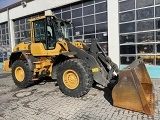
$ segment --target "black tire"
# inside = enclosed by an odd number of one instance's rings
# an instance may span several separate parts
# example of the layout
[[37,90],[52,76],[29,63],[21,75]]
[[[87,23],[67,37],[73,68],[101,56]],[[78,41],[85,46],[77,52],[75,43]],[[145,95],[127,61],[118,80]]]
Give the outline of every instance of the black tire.
[[[62,93],[63,93],[68,96],[75,97],[80,97],[88,93],[90,89],[92,86],[93,82],[93,78],[92,73],[88,66],[87,65],[83,60],[79,59],[69,59],[71,60],[67,60],[61,64],[60,65],[57,71],[57,81],[60,89]],[[77,74],[79,79],[79,83],[76,88],[72,89],[68,88],[65,84],[63,80],[63,75],[65,75],[65,71],[69,71],[67,70],[73,70]]]
[[[26,61],[18,60],[17,60],[13,63],[12,68],[12,77],[15,84],[17,86],[20,88],[25,88],[30,86],[34,84],[34,83],[33,79],[32,81],[33,73],[30,69]],[[15,70],[18,68],[21,68],[24,72],[24,79],[20,81],[18,80],[17,79],[15,73],[16,75],[15,71],[16,72]]]

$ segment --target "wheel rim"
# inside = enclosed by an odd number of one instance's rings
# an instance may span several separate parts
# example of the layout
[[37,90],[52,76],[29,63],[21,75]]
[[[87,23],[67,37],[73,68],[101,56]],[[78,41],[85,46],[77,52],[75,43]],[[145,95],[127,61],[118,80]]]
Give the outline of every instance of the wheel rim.
[[22,67],[17,67],[15,70],[15,76],[17,80],[17,81],[22,82],[24,79],[25,75],[24,71]]
[[67,88],[72,89],[74,89],[78,87],[79,83],[79,77],[77,73],[73,70],[68,69],[70,70],[66,70],[63,75],[63,82]]

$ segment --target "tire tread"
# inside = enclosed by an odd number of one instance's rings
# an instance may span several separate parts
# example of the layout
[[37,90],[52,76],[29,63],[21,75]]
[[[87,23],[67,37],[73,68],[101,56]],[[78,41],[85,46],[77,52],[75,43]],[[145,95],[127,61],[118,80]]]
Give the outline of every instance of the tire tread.
[[[62,93],[64,93],[66,95],[73,97],[80,97],[88,93],[90,89],[91,88],[93,83],[93,79],[91,70],[90,70],[88,65],[83,60],[79,59],[71,59],[67,60],[60,64],[60,65],[57,71],[57,81],[60,89]],[[69,92],[68,89],[64,88],[63,89],[64,85],[62,85],[62,80],[63,82],[62,77],[62,71],[68,69],[68,65],[69,66],[72,68],[73,65],[79,66],[80,67],[75,69],[80,70],[81,70],[81,74],[84,76],[82,77],[86,79],[84,80],[79,80],[84,83],[81,83],[85,85],[81,86],[83,88],[80,88],[77,92],[73,92],[73,94],[70,90]]]

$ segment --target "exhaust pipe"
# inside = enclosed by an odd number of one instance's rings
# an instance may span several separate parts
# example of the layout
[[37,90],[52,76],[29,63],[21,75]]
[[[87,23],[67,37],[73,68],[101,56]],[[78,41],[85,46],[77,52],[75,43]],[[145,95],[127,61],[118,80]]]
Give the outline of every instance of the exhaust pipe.
[[112,91],[113,105],[119,107],[127,109],[144,113],[149,115],[153,115],[154,113],[154,106],[155,96],[153,90],[153,85],[151,80],[144,63],[142,59],[137,59],[139,60],[136,60],[131,64],[127,67],[118,73],[118,82],[114,87]]

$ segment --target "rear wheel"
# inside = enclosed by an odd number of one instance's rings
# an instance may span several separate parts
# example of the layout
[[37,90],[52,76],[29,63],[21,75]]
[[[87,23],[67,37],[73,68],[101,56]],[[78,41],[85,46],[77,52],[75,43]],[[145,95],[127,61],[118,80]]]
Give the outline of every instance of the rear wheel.
[[33,73],[30,69],[26,61],[18,60],[17,60],[13,63],[12,68],[12,77],[14,82],[17,86],[21,88],[25,88],[32,85],[34,82],[32,79]]
[[73,97],[80,97],[84,95],[89,92],[90,88],[92,87],[93,79],[91,71],[87,65],[83,60],[77,59],[69,59],[71,60],[67,60],[61,64],[60,65],[57,71],[57,81],[60,89],[63,94]]

